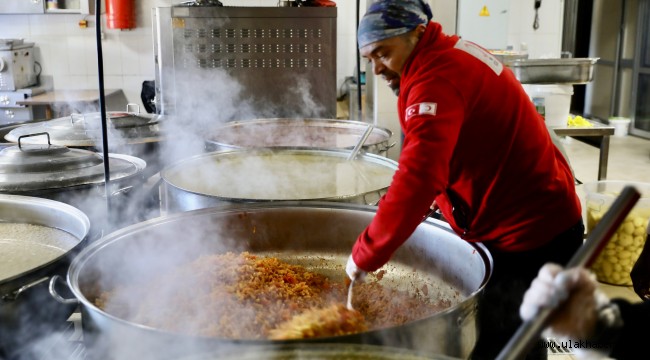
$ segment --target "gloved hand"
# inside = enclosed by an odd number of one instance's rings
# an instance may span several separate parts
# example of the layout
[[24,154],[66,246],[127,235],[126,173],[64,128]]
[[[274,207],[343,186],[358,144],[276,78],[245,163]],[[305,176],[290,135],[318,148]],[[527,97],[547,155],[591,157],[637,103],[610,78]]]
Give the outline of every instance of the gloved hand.
[[537,277],[533,281],[525,294],[520,309],[520,315],[524,321],[532,319],[542,307],[558,307],[549,320],[549,328],[544,332],[544,336],[551,337],[575,339],[588,339],[594,335],[599,314],[598,309],[608,303],[610,299],[597,289],[597,283],[594,276],[585,269],[579,268],[564,270],[557,264],[546,264],[541,268]]
[[346,267],[346,272],[348,276],[351,280],[355,280],[362,281],[364,280],[367,274],[367,272],[359,268],[354,261],[352,255],[350,255],[347,262]]

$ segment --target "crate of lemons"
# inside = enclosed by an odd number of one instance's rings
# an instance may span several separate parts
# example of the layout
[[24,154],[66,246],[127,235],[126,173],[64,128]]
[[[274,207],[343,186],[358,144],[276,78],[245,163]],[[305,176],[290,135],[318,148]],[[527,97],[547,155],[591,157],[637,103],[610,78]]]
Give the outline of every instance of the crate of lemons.
[[[592,270],[596,275],[599,281],[610,284],[617,285],[632,286],[632,281],[630,273],[644,246],[647,235],[647,228],[650,217],[650,198],[646,197],[650,195],[650,184],[638,183],[632,185],[643,194],[641,198],[630,212],[611,238],[592,266]],[[606,193],[616,187],[622,188],[626,183],[617,181],[601,181],[594,184],[586,184],[587,200],[586,212],[587,218],[587,230],[589,234],[599,222],[620,191]]]

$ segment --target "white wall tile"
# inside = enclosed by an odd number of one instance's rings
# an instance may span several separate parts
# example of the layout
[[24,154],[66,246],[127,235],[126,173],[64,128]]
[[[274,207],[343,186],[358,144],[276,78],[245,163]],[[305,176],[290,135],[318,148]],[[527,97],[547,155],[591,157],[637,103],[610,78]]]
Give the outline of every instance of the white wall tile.
[[[123,52],[126,52],[123,48],[123,42],[121,42],[109,37],[108,39],[102,41],[102,49],[104,72],[104,76],[120,76],[126,73],[127,69],[126,69],[130,63],[123,61]],[[137,64],[136,65],[136,69],[138,69]]]

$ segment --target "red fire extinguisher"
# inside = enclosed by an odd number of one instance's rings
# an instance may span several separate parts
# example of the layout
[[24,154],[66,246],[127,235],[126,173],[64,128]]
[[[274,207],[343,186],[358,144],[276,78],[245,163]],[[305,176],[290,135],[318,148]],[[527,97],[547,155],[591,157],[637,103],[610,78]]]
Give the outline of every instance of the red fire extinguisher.
[[106,10],[106,21],[108,29],[130,29],[135,28],[135,0],[106,0],[105,4]]

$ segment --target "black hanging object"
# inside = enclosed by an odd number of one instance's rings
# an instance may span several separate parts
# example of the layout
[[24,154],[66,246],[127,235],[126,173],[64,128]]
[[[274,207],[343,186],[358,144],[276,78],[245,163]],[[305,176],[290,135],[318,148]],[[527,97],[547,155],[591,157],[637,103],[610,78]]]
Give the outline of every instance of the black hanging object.
[[534,7],[535,11],[535,15],[533,25],[533,29],[536,30],[539,28],[539,16],[538,11],[541,6],[541,0],[535,0]]

